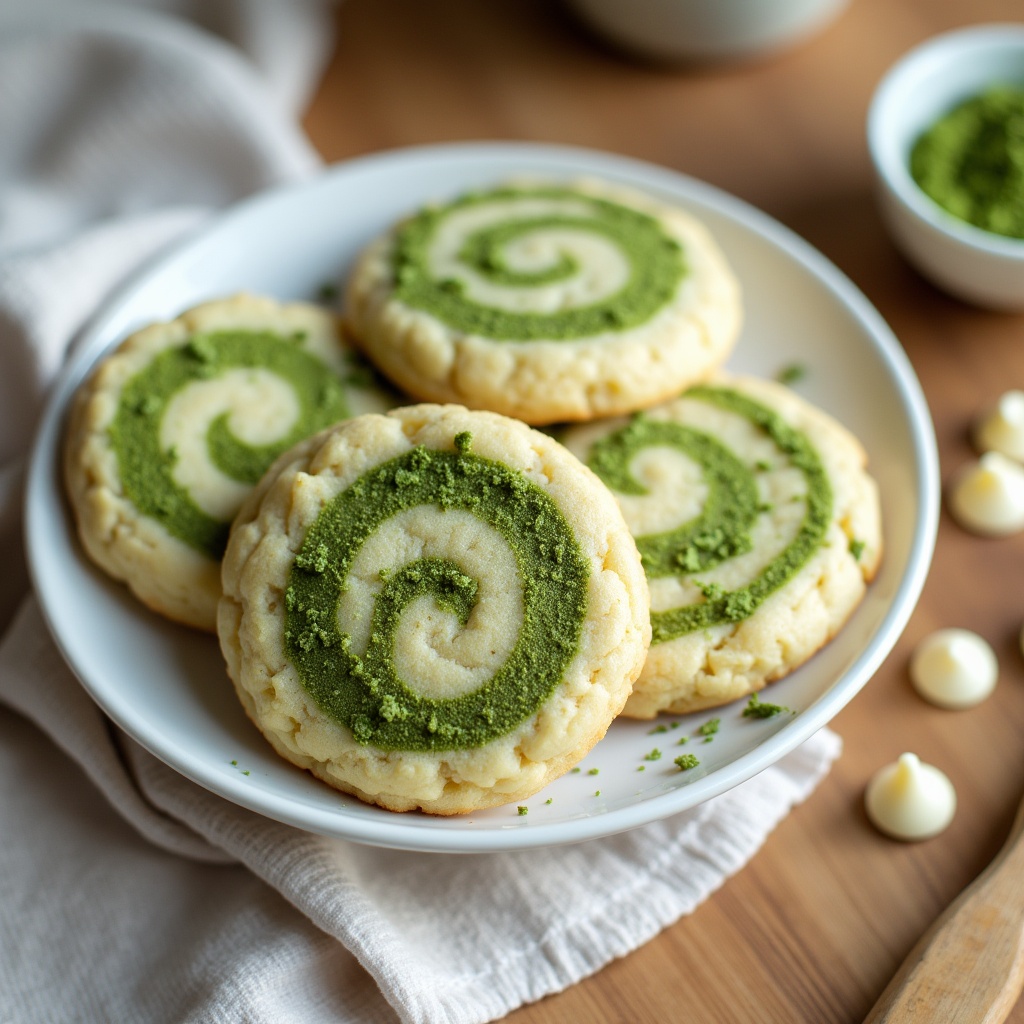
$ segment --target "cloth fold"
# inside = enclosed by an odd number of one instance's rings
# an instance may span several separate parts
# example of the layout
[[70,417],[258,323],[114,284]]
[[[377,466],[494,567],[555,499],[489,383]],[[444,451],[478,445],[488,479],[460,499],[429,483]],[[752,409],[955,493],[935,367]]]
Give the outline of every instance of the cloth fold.
[[[64,664],[18,571],[11,570],[0,586],[0,865],[0,1019],[7,1021],[247,1021],[280,1024],[335,1021],[477,1022],[496,1019],[523,1003],[563,989],[640,945],[696,906],[746,863],[789,810],[809,795],[840,752],[840,739],[825,729],[759,776],[696,809],[627,833],[574,846],[506,854],[447,856],[381,850],[298,831],[236,806],[196,786],[150,755],[103,716]],[[204,221],[212,210],[259,188],[315,172],[317,160],[292,118],[324,58],[330,11],[316,3],[229,0],[190,3],[152,0],[144,9],[79,4],[8,11],[0,18],[0,347],[0,558],[17,549],[20,478],[46,389],[88,317],[135,269]],[[167,10],[189,15],[250,49],[247,56],[196,26],[168,17]]]
[[[305,918],[355,956],[402,1021],[473,1022],[495,1019],[526,1002],[560,990],[642,944],[680,916],[690,912],[748,860],[790,808],[808,796],[840,751],[839,738],[825,729],[768,770],[734,790],[687,812],[618,836],[555,849],[503,854],[444,856],[375,849],[308,833],[268,820],[206,792],[161,763],[113,727],[82,690],[47,637],[38,607],[29,598],[0,646],[0,699],[44,728],[143,838],[171,853],[207,864],[238,862],[269,885],[251,905],[274,907],[278,893],[302,913],[290,927],[298,933]],[[217,949],[231,973],[251,974],[260,954]],[[106,894],[107,904],[121,905],[125,899],[115,890]],[[224,910],[212,895],[203,912]],[[100,820],[89,838],[94,840],[105,831]],[[163,895],[155,890],[149,900],[163,904]],[[305,966],[295,972],[305,979],[312,969]],[[201,949],[190,968],[198,973]],[[124,904],[125,925],[133,911]]]

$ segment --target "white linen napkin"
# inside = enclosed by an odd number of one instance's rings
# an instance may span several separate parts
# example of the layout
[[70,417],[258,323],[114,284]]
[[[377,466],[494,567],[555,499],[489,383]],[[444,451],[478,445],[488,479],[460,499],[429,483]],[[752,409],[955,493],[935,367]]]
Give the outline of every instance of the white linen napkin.
[[[0,18],[0,539],[0,914],[0,1020],[5,1022],[180,1021],[317,1024],[330,1021],[482,1022],[565,987],[634,949],[697,905],[747,862],[790,808],[810,794],[840,752],[839,738],[825,729],[761,775],[692,811],[615,837],[562,848],[511,854],[444,856],[378,850],[303,832],[253,814],[199,788],[145,752],[104,717],[61,661],[19,567],[19,480],[45,391],[87,316],[128,273],[174,239],[200,225],[208,211],[256,189],[314,172],[318,161],[291,118],[318,73],[328,35],[327,11],[313,3],[167,0],[132,10],[79,3],[60,9],[7,10]],[[251,60],[204,31],[165,13],[191,11],[248,49]]]

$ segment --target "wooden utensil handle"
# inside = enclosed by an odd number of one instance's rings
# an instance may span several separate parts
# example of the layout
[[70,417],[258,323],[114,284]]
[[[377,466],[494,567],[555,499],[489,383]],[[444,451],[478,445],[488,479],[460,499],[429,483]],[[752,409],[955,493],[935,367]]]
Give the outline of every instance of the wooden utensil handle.
[[865,1024],[929,1024],[939,1021],[961,1024],[996,1024],[1004,1020],[1016,1003],[1024,983],[1024,807],[1022,803],[1006,843],[986,870],[966,888],[920,939],[865,1020]]

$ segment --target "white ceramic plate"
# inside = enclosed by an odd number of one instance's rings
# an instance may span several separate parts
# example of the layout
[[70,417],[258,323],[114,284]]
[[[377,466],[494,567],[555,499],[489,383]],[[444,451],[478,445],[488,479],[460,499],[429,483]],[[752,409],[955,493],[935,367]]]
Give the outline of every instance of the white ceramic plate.
[[[690,808],[762,771],[830,720],[873,674],[901,633],[921,590],[932,554],[939,503],[938,465],[931,419],[914,373],[890,330],[856,288],[816,251],[770,218],[726,194],[665,169],[591,151],[526,144],[470,144],[397,151],[342,164],[310,182],[248,200],[138,275],[95,319],[54,391],[37,440],[27,494],[28,555],[47,621],[66,659],[89,693],[121,728],[172,767],[216,794],[273,818],[312,831],[386,847],[455,852],[511,850],[578,841],[618,832]],[[428,200],[447,197],[521,173],[565,178],[587,173],[633,185],[688,207],[710,226],[735,269],[744,289],[745,327],[729,369],[769,376],[796,362],[809,371],[795,388],[859,434],[882,493],[886,548],[883,566],[867,597],[839,636],[800,670],[771,687],[766,698],[796,711],[762,721],[740,717],[744,702],[684,718],[666,733],[651,735],[652,723],[617,721],[580,767],[530,799],[526,817],[511,806],[453,819],[389,813],[340,794],[279,758],[245,717],[233,694],[215,639],[169,624],[143,608],[89,563],[78,545],[58,474],[62,426],[69,398],[100,356],[141,324],[174,316],[201,300],[245,289],[286,299],[309,298],[343,274],[361,247],[395,220]],[[692,732],[713,716],[722,720],[715,742],[705,744]],[[701,766],[681,773],[671,760],[682,751],[696,752]],[[655,746],[664,752],[660,760],[643,760]]]

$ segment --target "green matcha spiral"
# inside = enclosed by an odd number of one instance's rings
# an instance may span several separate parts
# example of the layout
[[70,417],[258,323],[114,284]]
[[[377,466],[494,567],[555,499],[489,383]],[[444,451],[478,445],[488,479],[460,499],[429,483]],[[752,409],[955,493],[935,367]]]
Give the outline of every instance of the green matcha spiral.
[[[500,463],[471,454],[469,434],[459,434],[454,453],[418,447],[365,473],[324,507],[307,534],[291,569],[286,596],[285,648],[305,688],[323,711],[350,729],[358,742],[385,750],[426,751],[476,748],[504,735],[534,714],[557,687],[577,650],[587,606],[589,567],[562,512],[549,496],[520,473]],[[393,654],[400,616],[411,601],[427,593],[464,626],[477,603],[477,582],[460,567],[457,551],[445,558],[418,558],[386,575],[373,606],[369,644],[362,657],[356,654],[337,612],[349,571],[363,544],[391,517],[418,506],[469,512],[498,533],[514,555],[523,595],[523,624],[505,661],[477,689],[453,698],[432,698],[416,692],[396,673]]]
[[[398,232],[393,260],[396,297],[408,305],[429,312],[453,329],[499,341],[586,338],[610,331],[625,331],[645,323],[672,301],[686,270],[680,244],[650,215],[612,201],[567,188],[530,189],[501,188],[489,192],[469,194],[446,205],[427,208],[404,224]],[[505,252],[510,243],[552,229],[596,235],[612,243],[630,267],[626,282],[617,291],[592,303],[549,313],[516,311],[484,305],[470,297],[465,281],[459,276],[435,277],[430,265],[431,247],[446,222],[455,215],[496,203],[511,204],[514,209],[500,212],[501,219],[472,230],[463,241],[457,257],[461,267],[492,284],[512,288],[529,288],[571,279],[581,268],[572,253],[562,252],[549,266],[533,271],[516,270],[509,265]],[[524,207],[521,216],[513,212],[516,204]]]
[[214,559],[222,557],[230,524],[205,513],[174,479],[177,451],[160,446],[160,428],[170,400],[191,382],[212,379],[225,370],[236,368],[264,369],[288,383],[296,397],[300,414],[287,432],[272,444],[252,446],[231,434],[228,412],[217,417],[208,428],[206,444],[211,463],[232,479],[254,485],[277,456],[303,438],[348,415],[342,380],[322,361],[301,348],[302,335],[289,338],[270,333],[237,330],[194,335],[187,344],[166,349],[125,383],[109,433],[125,494],[140,512],[159,521],[169,533]]
[[[612,490],[624,494],[648,493],[629,473],[629,461],[642,449],[657,445],[677,448],[699,465],[709,494],[699,516],[671,531],[636,538],[648,578],[691,575],[705,571],[752,549],[750,529],[762,511],[754,471],[709,434],[677,423],[638,416],[631,423],[595,442],[587,462]],[[791,579],[821,543],[832,517],[832,489],[821,460],[807,436],[788,425],[775,411],[732,389],[699,386],[686,391],[685,397],[707,402],[745,418],[773,441],[780,455],[806,478],[805,514],[795,537],[748,585],[728,592],[714,585],[702,585],[702,602],[651,614],[654,644],[723,623],[740,621],[752,615],[768,596]]]

